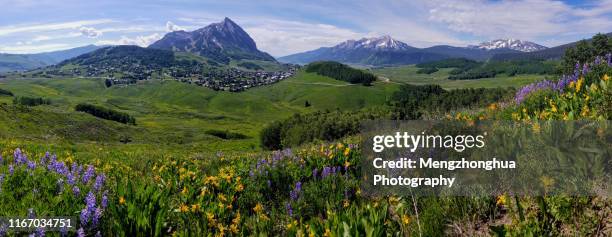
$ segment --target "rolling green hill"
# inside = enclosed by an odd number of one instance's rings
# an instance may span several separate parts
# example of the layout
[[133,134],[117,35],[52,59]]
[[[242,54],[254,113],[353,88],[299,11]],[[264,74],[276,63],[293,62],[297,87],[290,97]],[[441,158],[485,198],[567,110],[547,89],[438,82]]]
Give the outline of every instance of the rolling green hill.
[[[260,128],[267,123],[288,117],[298,112],[311,112],[328,109],[352,110],[383,104],[389,95],[398,88],[396,84],[376,83],[370,87],[355,85],[308,73],[301,72],[294,77],[275,84],[256,88],[240,93],[220,92],[201,87],[173,81],[151,80],[128,86],[106,88],[103,80],[70,78],[62,79],[17,79],[0,81],[0,87],[12,91],[17,96],[41,97],[51,99],[52,105],[42,106],[19,112],[32,119],[45,114],[50,114],[47,125],[37,128],[6,126],[2,133],[10,135],[28,134],[39,139],[51,134],[56,137],[76,141],[88,141],[119,142],[117,135],[97,139],[92,135],[74,136],[67,134],[52,132],[58,129],[67,127],[75,129],[94,122],[96,131],[121,130],[135,143],[146,143],[154,141],[169,144],[194,144],[217,149],[237,148],[248,149],[259,146],[257,139]],[[130,126],[103,120],[74,111],[74,106],[79,103],[88,103],[102,106],[129,114],[135,117],[138,122],[138,126]],[[250,138],[240,140],[223,140],[205,133],[212,129],[240,133]],[[10,97],[1,97],[0,103],[11,103]],[[4,119],[0,124],[12,123],[10,119]],[[306,101],[310,103],[310,107],[304,107]],[[5,104],[5,108],[18,109]],[[71,119],[65,122],[64,117]]]

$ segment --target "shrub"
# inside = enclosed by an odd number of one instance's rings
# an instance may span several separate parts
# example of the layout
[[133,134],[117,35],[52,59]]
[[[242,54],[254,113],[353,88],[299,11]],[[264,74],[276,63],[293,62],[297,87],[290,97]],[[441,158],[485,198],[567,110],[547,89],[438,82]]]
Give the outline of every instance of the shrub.
[[244,134],[226,131],[218,130],[207,130],[205,133],[219,138],[228,140],[239,139],[245,139],[249,137],[245,135]]
[[136,125],[136,121],[135,118],[125,113],[120,112],[116,111],[106,108],[98,106],[87,104],[78,104],[75,108],[76,111],[88,113],[96,117],[108,120],[110,120],[126,124]]
[[15,97],[13,101],[14,104],[19,105],[30,106],[47,105],[51,104],[51,101],[48,99],[41,98],[27,97]]
[[13,96],[15,95],[10,91],[3,89],[0,88],[0,95]]

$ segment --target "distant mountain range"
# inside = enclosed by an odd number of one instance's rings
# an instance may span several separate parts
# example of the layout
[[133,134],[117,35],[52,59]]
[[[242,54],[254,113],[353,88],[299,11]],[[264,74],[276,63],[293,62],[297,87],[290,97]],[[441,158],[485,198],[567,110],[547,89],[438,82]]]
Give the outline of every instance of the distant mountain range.
[[372,65],[376,66],[387,65],[391,65],[414,64],[444,59],[461,57],[476,60],[486,60],[496,54],[501,53],[516,52],[540,49],[545,47],[527,41],[501,40],[483,43],[477,46],[461,47],[457,47],[445,45],[435,46],[423,49],[410,46],[403,42],[396,40],[386,34],[385,36],[372,38],[363,38],[359,40],[349,40],[332,47],[325,47],[310,51],[286,56],[278,58],[279,61],[289,63],[305,64],[316,61],[329,60],[352,64]]
[[0,72],[17,71],[23,71],[56,64],[64,60],[72,58],[101,48],[105,46],[88,45],[86,46],[65,50],[33,54],[4,54],[0,53]]
[[249,59],[269,61],[276,61],[273,57],[266,53],[258,50],[255,41],[238,25],[229,18],[225,18],[222,22],[212,24],[203,28],[191,32],[181,31],[177,31],[166,34],[162,39],[150,45],[149,48],[170,50],[181,52],[187,52],[213,59],[217,61],[227,63],[232,59]]
[[523,52],[533,52],[543,50],[548,48],[546,47],[532,42],[513,39],[499,39],[495,40],[481,43],[475,46],[468,46],[468,48],[473,48],[489,50],[500,49],[509,49],[518,51]]
[[[536,59],[540,60],[545,59],[558,59],[562,58],[566,50],[567,49],[575,46],[578,42],[574,42],[562,45],[541,50],[533,52],[517,52],[497,54],[490,59],[496,61],[519,60]],[[612,33],[605,34],[609,37],[612,37]],[[587,39],[588,42],[592,39]]]

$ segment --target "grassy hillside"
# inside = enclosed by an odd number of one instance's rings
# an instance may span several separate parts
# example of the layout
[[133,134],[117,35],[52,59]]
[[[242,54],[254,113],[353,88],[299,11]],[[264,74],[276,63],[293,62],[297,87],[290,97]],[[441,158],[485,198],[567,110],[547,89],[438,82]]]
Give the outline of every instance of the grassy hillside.
[[[39,107],[23,112],[27,116],[35,117],[44,114],[60,114],[49,118],[48,129],[32,129],[7,126],[4,132],[10,134],[16,134],[23,131],[41,138],[57,127],[63,127],[62,122],[55,127],[53,121],[68,117],[73,118],[72,124],[98,123],[102,130],[120,128],[139,132],[129,132],[132,141],[136,143],[146,143],[152,141],[180,144],[195,143],[220,149],[236,148],[249,149],[258,147],[258,133],[262,126],[270,122],[288,117],[295,113],[332,109],[352,110],[370,106],[383,104],[391,93],[397,89],[396,84],[380,83],[370,87],[357,86],[309,73],[300,73],[296,76],[276,84],[257,88],[241,93],[214,91],[206,88],[173,81],[147,81],[131,86],[106,88],[102,79],[79,79],[75,78],[57,79],[19,79],[0,81],[0,87],[12,91],[17,96],[27,96],[51,99],[52,105]],[[135,128],[97,119],[74,111],[74,106],[80,103],[88,103],[105,107],[132,115],[139,122]],[[214,130],[225,130],[246,135],[247,139],[226,141],[205,133]],[[70,140],[100,140],[93,137],[86,137],[64,136]],[[99,141],[118,142],[117,137],[108,137]],[[2,97],[0,101],[11,105],[11,97]],[[11,119],[5,119],[2,124],[10,123]],[[306,100],[310,103],[310,107],[304,107]]]
[[388,80],[393,83],[422,85],[425,84],[439,84],[445,89],[468,88],[482,87],[486,88],[505,87],[518,87],[537,81],[545,79],[547,77],[543,75],[520,75],[511,77],[504,75],[500,75],[493,78],[487,78],[471,80],[467,81],[463,80],[448,80],[449,72],[454,69],[448,68],[444,68],[431,74],[420,74],[416,72],[420,69],[412,64],[408,66],[390,67],[372,69],[373,72],[384,80]]

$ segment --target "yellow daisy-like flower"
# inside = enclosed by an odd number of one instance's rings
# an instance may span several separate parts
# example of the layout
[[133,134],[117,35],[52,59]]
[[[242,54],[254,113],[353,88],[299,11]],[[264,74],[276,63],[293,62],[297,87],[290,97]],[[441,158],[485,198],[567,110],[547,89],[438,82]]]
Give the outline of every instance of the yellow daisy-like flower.
[[323,236],[326,237],[331,237],[332,235],[331,230],[328,228],[326,228],[324,233]]
[[408,215],[404,214],[401,219],[402,219],[402,223],[406,225],[410,224],[411,220],[411,219]]
[[584,78],[581,77],[576,83],[576,92],[580,92],[582,85],[584,82]]
[[603,81],[608,81],[609,79],[609,77],[606,73],[602,78]]
[[490,110],[496,110],[498,107],[496,103],[493,103],[489,105],[488,108]]
[[343,202],[343,206],[344,208],[349,207],[350,203],[348,199],[347,201],[346,198]]
[[236,184],[236,191],[239,192],[243,191],[244,190],[244,186],[242,184],[238,184],[237,186]]
[[187,212],[189,211],[189,207],[187,205],[183,204],[181,204],[179,208],[180,212]]
[[257,203],[255,207],[254,206],[253,211],[257,213],[261,213],[263,210],[263,206],[259,203]]
[[344,167],[348,168],[351,164],[349,161],[345,161],[344,163]]
[[126,201],[124,197],[122,195],[119,199],[119,204],[121,205],[125,204]]
[[506,195],[501,195],[497,197],[496,200],[496,205],[498,206],[502,206],[506,204],[507,198],[506,200]]
[[182,195],[184,195],[188,194],[189,191],[187,187],[184,187],[182,191],[181,192]]
[[346,147],[343,153],[344,156],[348,156],[350,153],[350,148],[347,147],[347,149]]

